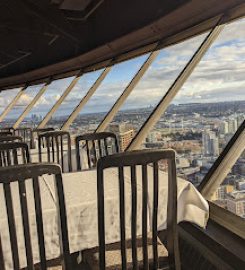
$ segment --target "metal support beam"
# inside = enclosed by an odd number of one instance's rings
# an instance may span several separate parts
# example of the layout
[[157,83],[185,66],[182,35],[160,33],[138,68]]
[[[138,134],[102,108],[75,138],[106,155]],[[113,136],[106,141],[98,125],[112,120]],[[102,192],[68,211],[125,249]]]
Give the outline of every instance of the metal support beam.
[[70,115],[64,124],[62,125],[61,130],[68,130],[70,125],[71,125],[76,118],[77,116],[84,106],[92,96],[95,92],[111,69],[111,67],[107,67],[101,74],[97,79],[90,89],[88,91],[86,95],[85,95],[77,106]]
[[146,137],[148,133],[154,126],[160,118],[183,85],[189,77],[206,52],[217,37],[220,33],[224,27],[224,25],[220,25],[220,21],[212,30],[209,34],[204,40],[193,56],[171,86],[165,95],[158,104],[136,135],[126,150],[129,151],[133,150],[138,149]]
[[231,170],[237,160],[241,155],[245,149],[245,119],[223,151],[214,163],[198,188],[206,199],[211,199],[213,193],[217,191],[218,188],[222,183],[228,174]]
[[2,122],[7,115],[16,104],[20,98],[23,94],[27,87],[26,85],[25,87],[21,88],[21,89],[18,93],[5,109],[0,116],[0,122]]
[[80,79],[82,75],[80,72],[72,81],[68,87],[64,92],[60,98],[58,100],[53,106],[50,111],[49,111],[41,122],[38,126],[38,128],[44,128],[45,126],[48,122],[52,116],[57,110],[64,100],[72,90],[78,82]]
[[45,84],[39,91],[33,99],[27,106],[20,116],[19,117],[13,126],[14,129],[18,128],[20,124],[31,110],[36,103],[39,99],[45,92],[47,89],[50,83],[51,82],[49,82]]
[[128,97],[139,81],[148,69],[159,53],[159,51],[153,51],[149,56],[138,71],[130,82],[125,89],[121,95],[117,100],[111,109],[107,114],[100,124],[97,128],[95,132],[101,132],[105,130],[110,122],[111,122],[118,111]]

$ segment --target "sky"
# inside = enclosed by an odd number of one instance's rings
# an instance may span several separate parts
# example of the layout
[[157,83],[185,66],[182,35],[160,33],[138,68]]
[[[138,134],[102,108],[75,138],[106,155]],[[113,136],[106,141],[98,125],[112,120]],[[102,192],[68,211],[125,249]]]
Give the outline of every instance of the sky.
[[[237,100],[245,100],[245,18],[227,25],[200,62],[174,99],[173,103],[211,102]],[[121,109],[130,109],[143,107],[154,106],[158,103],[202,42],[208,33],[206,33],[181,43],[161,50],[158,56],[133,91]],[[143,63],[147,58],[149,54],[115,65],[99,87],[96,92],[80,113],[105,112],[109,110]],[[84,75],[65,100],[54,116],[65,115],[71,113],[73,109],[79,102],[102,72],[102,70],[98,70]],[[29,114],[37,113],[35,114],[45,115],[62,94],[73,78],[70,78],[54,81]],[[17,117],[37,93],[42,85],[29,87],[11,112],[7,117]],[[8,105],[20,89],[14,89],[0,93],[0,113]]]

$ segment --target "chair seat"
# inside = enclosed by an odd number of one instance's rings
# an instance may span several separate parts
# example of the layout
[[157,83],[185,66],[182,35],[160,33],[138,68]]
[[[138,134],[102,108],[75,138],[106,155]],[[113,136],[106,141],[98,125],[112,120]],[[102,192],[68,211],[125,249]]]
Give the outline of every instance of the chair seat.
[[[106,270],[118,270],[122,269],[121,262],[121,257],[120,242],[115,243],[106,245]],[[89,265],[91,270],[99,270],[99,249],[98,247],[86,250],[83,252],[83,261]],[[158,253],[159,269],[168,269],[168,252],[166,248],[158,238]],[[143,268],[143,257],[142,238],[137,238],[137,255],[138,265],[139,269]],[[132,260],[132,256],[131,239],[126,242],[127,269],[132,269],[133,267]],[[147,243],[148,241],[148,256],[150,270],[153,261],[152,238],[148,236]]]

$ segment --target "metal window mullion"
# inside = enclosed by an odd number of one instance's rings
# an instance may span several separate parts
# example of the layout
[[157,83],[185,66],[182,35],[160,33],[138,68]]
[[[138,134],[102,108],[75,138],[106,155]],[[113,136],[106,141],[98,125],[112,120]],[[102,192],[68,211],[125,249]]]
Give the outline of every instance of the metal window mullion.
[[101,132],[105,130],[110,122],[111,122],[116,114],[127,98],[133,90],[142,77],[148,69],[159,53],[159,51],[153,51],[149,56],[140,68],[136,74],[127,86],[121,95],[117,100],[111,109],[107,114],[100,124],[97,128],[95,132]]
[[84,96],[80,102],[69,116],[65,123],[62,125],[61,130],[68,130],[70,126],[76,118],[77,117],[79,113],[88,101],[93,95],[100,85],[106,76],[110,71],[111,69],[111,65],[110,67],[106,67],[105,69],[100,75],[92,86],[88,91],[86,95]]
[[189,77],[206,52],[217,37],[220,33],[224,27],[224,25],[220,25],[220,21],[212,30],[199,47],[191,59],[185,67],[171,86],[165,95],[158,104],[145,122],[132,141],[126,150],[127,151],[138,149],[146,137],[148,133],[154,126],[168,107],[171,102],[174,98],[185,82]]
[[4,110],[0,116],[0,122],[2,122],[5,118],[7,115],[12,109],[16,104],[23,94],[27,87],[26,85],[24,88],[23,86],[14,98]]
[[41,88],[33,99],[27,106],[23,112],[19,117],[13,126],[14,129],[18,128],[20,124],[24,119],[26,116],[31,110],[36,103],[45,92],[47,89],[50,83],[49,81],[48,83],[47,83],[43,86]]
[[79,74],[75,77],[67,88],[61,96],[53,106],[50,111],[49,111],[41,122],[38,126],[38,128],[44,128],[50,119],[53,115],[58,109],[64,100],[72,90],[78,82],[82,76],[81,72],[79,72]]
[[214,163],[205,177],[201,183],[199,189],[203,196],[208,200],[212,198],[213,193],[217,191],[218,188],[222,183],[225,179],[232,168],[245,149],[245,120],[239,128],[227,145],[223,151]]

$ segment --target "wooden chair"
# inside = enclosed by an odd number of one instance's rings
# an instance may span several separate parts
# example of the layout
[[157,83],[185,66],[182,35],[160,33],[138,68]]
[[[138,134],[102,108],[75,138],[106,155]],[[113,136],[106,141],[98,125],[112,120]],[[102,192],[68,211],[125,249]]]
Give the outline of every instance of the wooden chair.
[[32,130],[33,129],[24,127],[22,128],[18,128],[14,130],[14,135],[22,137],[24,142],[28,144],[31,149],[32,134]]
[[[93,270],[116,269],[180,269],[177,230],[177,188],[176,175],[175,152],[172,150],[138,150],[140,151],[127,152],[101,158],[97,164],[98,215],[99,248],[84,251],[84,258]],[[118,168],[118,180],[116,176],[114,181],[119,181],[119,202],[120,242],[106,245],[105,242],[105,220],[104,197],[104,170],[108,168]],[[158,204],[159,182],[165,179],[159,179],[159,160],[168,160],[168,192],[167,215],[167,242],[166,249],[158,237],[158,227],[157,223],[158,219]],[[124,173],[125,167],[130,167],[131,179],[126,183],[131,183],[130,191],[126,194],[132,198],[129,200],[127,196],[127,202],[131,204],[131,238],[126,240],[125,217],[125,212],[126,208],[125,199],[125,184]],[[141,221],[142,229],[142,236],[137,236],[137,215],[142,215]],[[152,194],[150,197],[148,188],[149,184],[149,173],[150,167],[147,165],[152,165]],[[148,224],[149,220],[148,205],[151,200],[152,206],[152,216],[150,221],[152,230],[149,235]],[[139,194],[142,194],[141,213],[137,213],[139,198]],[[136,170],[141,169],[142,175],[142,179],[140,180]],[[138,189],[141,183],[142,192]]]
[[[20,269],[20,257],[18,249],[17,238],[18,237],[16,224],[13,198],[17,204],[18,197],[13,197],[11,186],[12,183],[18,182],[19,190],[19,199],[21,215],[21,220],[23,227],[27,266],[25,269],[39,269],[46,270],[49,265],[49,261],[46,260],[45,239],[43,221],[42,203],[40,191],[40,180],[42,175],[46,174],[50,174],[54,175],[58,198],[58,206],[57,210],[60,222],[61,231],[62,249],[61,259],[57,261],[62,263],[66,267],[62,269],[73,269],[71,266],[71,259],[70,255],[68,233],[66,215],[66,210],[63,189],[62,179],[60,166],[52,164],[27,164],[25,165],[20,165],[3,168],[0,168],[0,184],[3,188],[4,199],[6,204],[6,211],[8,219],[9,235],[12,257],[13,269],[18,270]],[[27,200],[26,191],[26,186],[28,181],[32,181],[33,193],[33,202],[35,206],[34,214],[35,216],[37,232],[38,253],[40,258],[40,263],[34,267],[33,256],[33,248],[31,240],[30,224],[27,205],[31,202]],[[0,248],[0,258],[4,258],[4,254],[2,248]],[[0,266],[4,267],[4,263],[1,263]],[[4,270],[6,268],[0,268]]]
[[5,137],[7,136],[11,136],[14,134],[10,131],[0,131],[0,137],[4,137],[3,136]]
[[3,269],[4,270],[5,268],[4,260],[2,247],[1,234],[0,235],[0,269]]
[[35,145],[35,140],[38,136],[40,134],[45,132],[54,131],[54,128],[50,128],[52,127],[48,128],[36,128],[32,129],[31,134],[31,149],[35,149],[36,148]]
[[[65,131],[51,131],[49,132],[45,132],[38,135],[38,146],[39,158],[39,162],[43,162],[43,155],[45,155],[47,159],[48,162],[51,162],[60,164],[63,172],[65,171],[66,166],[64,157],[67,156],[67,160],[68,170],[69,172],[72,171],[71,156],[71,142],[70,133]],[[66,148],[65,150],[65,146],[66,144]],[[45,153],[44,149],[46,149]]]
[[1,128],[0,129],[0,133],[3,132],[11,132],[13,135],[14,131],[14,128],[12,127],[3,127]]
[[97,160],[101,157],[103,156],[107,156],[111,154],[118,153],[119,151],[118,143],[116,135],[110,132],[103,132],[99,133],[93,133],[85,134],[78,136],[75,138],[76,150],[77,170],[81,170],[80,144],[82,142],[83,142],[86,149],[87,155],[88,166],[89,168],[96,167]]
[[29,149],[27,144],[22,142],[3,142],[5,143],[0,143],[0,167],[5,167],[13,165],[30,163],[30,158]]
[[22,139],[22,137],[18,136],[0,136],[0,143],[13,142],[20,142],[24,141]]

